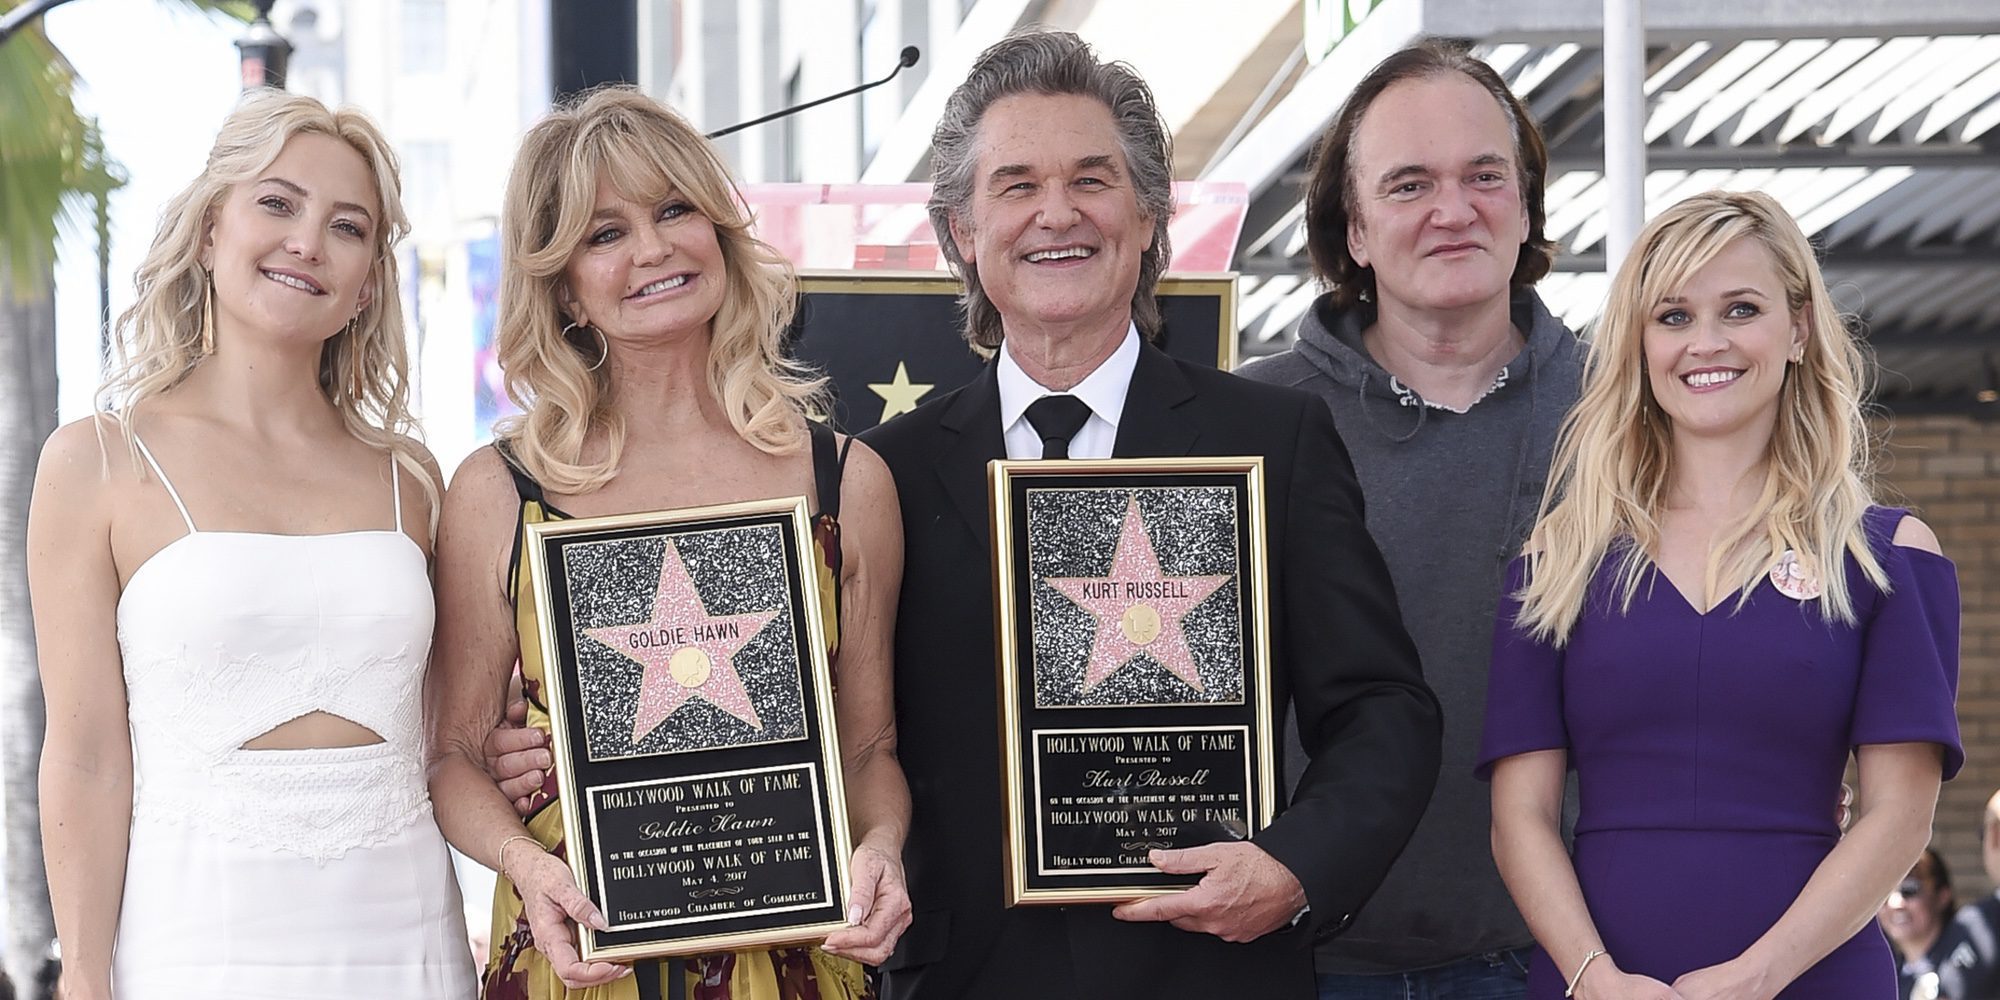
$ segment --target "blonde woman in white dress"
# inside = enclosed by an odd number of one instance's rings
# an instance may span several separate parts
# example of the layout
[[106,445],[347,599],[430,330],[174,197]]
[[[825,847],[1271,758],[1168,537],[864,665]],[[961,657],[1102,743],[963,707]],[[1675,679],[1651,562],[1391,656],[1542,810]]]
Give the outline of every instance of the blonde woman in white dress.
[[171,202],[138,276],[138,303],[119,320],[120,367],[104,388],[100,415],[58,429],[44,448],[30,509],[28,566],[48,719],[40,786],[45,856],[64,964],[60,993],[73,1000],[388,998],[466,1000],[475,990],[459,895],[426,794],[420,687],[435,615],[427,564],[438,492],[435,462],[410,436],[404,339],[392,245],[406,230],[393,154],[372,122],[303,97],[265,91],[248,97],[224,124],[202,174]]

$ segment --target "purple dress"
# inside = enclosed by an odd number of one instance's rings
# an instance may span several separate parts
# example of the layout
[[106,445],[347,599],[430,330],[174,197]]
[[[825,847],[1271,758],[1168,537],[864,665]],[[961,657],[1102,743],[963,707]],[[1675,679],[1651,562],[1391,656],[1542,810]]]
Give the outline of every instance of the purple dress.
[[[1572,858],[1586,903],[1607,950],[1623,970],[1671,983],[1681,974],[1734,958],[1775,924],[1837,841],[1836,806],[1850,748],[1864,744],[1922,741],[1942,744],[1946,779],[1963,764],[1954,706],[1957,682],[1959,606],[1955,567],[1942,556],[1889,543],[1904,510],[1874,507],[1864,517],[1865,532],[1892,585],[1884,595],[1848,557],[1845,564],[1858,624],[1828,624],[1813,606],[1788,597],[1762,576],[1740,610],[1734,593],[1703,616],[1665,578],[1649,568],[1627,614],[1616,609],[1616,558],[1602,565],[1566,649],[1534,641],[1514,626],[1525,560],[1514,560],[1499,611],[1478,774],[1484,779],[1501,757],[1564,748],[1579,780],[1579,811]],[[1895,1000],[1895,967],[1882,934],[1872,922],[1780,993],[1782,1000]],[[1538,947],[1529,974],[1531,998],[1560,998],[1570,970],[1556,970]]]

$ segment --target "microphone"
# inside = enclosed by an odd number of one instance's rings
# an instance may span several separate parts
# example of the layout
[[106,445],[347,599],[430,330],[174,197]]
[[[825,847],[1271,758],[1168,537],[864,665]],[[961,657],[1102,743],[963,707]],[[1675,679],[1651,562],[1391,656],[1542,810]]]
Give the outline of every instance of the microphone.
[[900,53],[898,63],[885,77],[830,95],[708,133],[705,138],[713,140],[747,128],[783,118],[826,103],[863,92],[890,82],[904,69],[916,65],[920,58],[920,50],[915,46],[905,46]]

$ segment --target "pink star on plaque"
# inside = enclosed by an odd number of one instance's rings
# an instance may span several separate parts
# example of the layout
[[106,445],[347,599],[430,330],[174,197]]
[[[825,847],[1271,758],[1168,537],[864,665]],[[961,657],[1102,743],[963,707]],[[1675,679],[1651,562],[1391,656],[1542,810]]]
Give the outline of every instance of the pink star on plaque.
[[764,728],[731,658],[779,614],[776,610],[718,616],[708,612],[673,541],[666,542],[650,619],[634,624],[584,629],[586,635],[643,667],[632,738],[636,745],[677,709],[697,695],[756,729]]
[[1088,692],[1142,652],[1200,693],[1205,690],[1181,625],[1184,617],[1228,581],[1229,575],[1171,576],[1163,572],[1133,496],[1128,502],[1108,576],[1079,578],[1045,578],[1045,582],[1095,617],[1097,626],[1083,681],[1083,690]]

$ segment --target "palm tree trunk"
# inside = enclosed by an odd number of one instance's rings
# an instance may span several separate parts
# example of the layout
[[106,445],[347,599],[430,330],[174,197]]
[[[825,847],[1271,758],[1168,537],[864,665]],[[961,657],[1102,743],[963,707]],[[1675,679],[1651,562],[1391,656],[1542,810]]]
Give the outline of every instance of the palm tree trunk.
[[31,989],[54,932],[42,852],[37,791],[37,775],[45,722],[28,595],[25,561],[26,511],[39,449],[57,422],[53,272],[23,290],[15,287],[4,260],[0,260],[0,796],[4,796],[4,844],[5,934],[0,953],[6,973],[23,991]]

